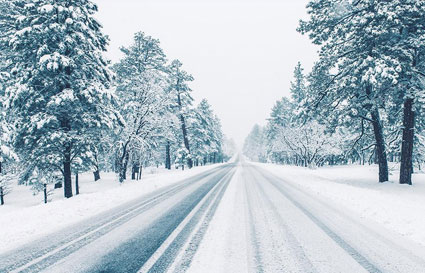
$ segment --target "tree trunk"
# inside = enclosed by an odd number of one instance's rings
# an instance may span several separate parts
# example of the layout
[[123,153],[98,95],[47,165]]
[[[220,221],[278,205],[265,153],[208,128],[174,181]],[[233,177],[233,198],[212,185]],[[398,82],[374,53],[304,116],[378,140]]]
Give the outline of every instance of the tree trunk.
[[133,163],[132,170],[132,174],[131,179],[134,180],[136,179],[136,174],[138,173],[137,166],[137,165]]
[[97,149],[94,149],[94,160],[95,158],[94,162],[95,170],[93,173],[94,177],[94,181],[100,180],[99,162],[98,159],[98,153]]
[[120,168],[119,181],[122,182],[125,180],[126,180],[126,175],[129,158],[129,155],[127,151],[124,151],[125,155],[124,153]]
[[71,167],[71,147],[69,143],[65,144],[64,163],[63,161],[64,173],[64,197],[69,198],[73,196],[72,191],[72,183],[71,174],[72,176]]
[[404,103],[403,128],[403,132],[401,152],[400,173],[400,177],[399,184],[407,184],[411,185],[412,183],[411,179],[412,173],[413,164],[412,158],[413,154],[414,132],[414,126],[415,114],[413,104],[414,102],[412,98],[407,98]]
[[[385,144],[382,126],[378,109],[375,105],[371,105],[369,110],[371,115],[372,122],[374,133],[376,144],[376,155],[378,160],[379,172],[379,182],[383,182],[388,181],[388,165],[386,152],[385,148]],[[370,98],[372,91],[372,86],[368,84],[365,91],[367,96]]]
[[386,152],[385,148],[385,144],[383,132],[379,114],[379,113],[375,106],[371,111],[372,122],[376,144],[376,153],[378,161],[379,171],[379,182],[383,182],[388,181],[388,165]]
[[170,147],[170,143],[171,142],[167,141],[166,148],[166,155],[165,164],[165,168],[171,170],[171,160]]
[[76,172],[75,177],[75,183],[76,195],[80,194],[79,193],[79,177],[78,172]]
[[[177,100],[180,112],[180,119],[183,137],[184,145],[190,155],[190,147],[188,138],[187,134],[187,130],[185,120],[183,115],[182,112],[183,105],[182,104],[180,93],[179,83],[178,82],[176,87],[177,95]],[[193,162],[191,158],[188,158],[188,167],[191,168],[193,164]]]
[[[186,126],[184,116],[181,114],[180,113],[180,118],[183,135],[183,138],[185,147],[190,155],[190,150],[189,141],[188,139]],[[190,156],[187,160],[188,166],[190,168],[192,168],[193,164],[192,158]]]
[[94,181],[96,181],[100,180],[100,173],[99,169],[95,170],[93,173],[94,177]]
[[119,156],[118,162],[119,174],[119,182],[122,183],[126,178],[126,174],[129,157],[128,151],[127,148],[130,142],[130,140],[129,140],[123,145],[122,156]]

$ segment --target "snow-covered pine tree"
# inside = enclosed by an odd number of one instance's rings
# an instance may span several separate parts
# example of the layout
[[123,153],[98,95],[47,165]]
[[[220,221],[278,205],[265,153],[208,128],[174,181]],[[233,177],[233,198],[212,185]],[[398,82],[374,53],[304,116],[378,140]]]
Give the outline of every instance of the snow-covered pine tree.
[[107,62],[101,53],[106,50],[107,38],[101,31],[101,26],[94,17],[98,6],[90,0],[17,0],[12,2],[13,9],[16,13],[13,17],[15,25],[13,30],[8,33],[9,45],[14,53],[10,57],[14,67],[10,70],[16,80],[14,87],[8,89],[10,106],[16,114],[15,150],[25,159],[25,165],[30,168],[49,169],[52,165],[62,172],[64,179],[64,195],[68,198],[72,196],[71,177],[71,163],[88,145],[87,141],[101,129],[113,127],[120,115],[111,106],[115,96],[108,90],[111,79],[107,66]]
[[209,157],[214,164],[222,158],[222,152],[223,136],[219,119],[215,116],[211,107],[207,100],[203,99],[193,111],[188,123],[189,135],[191,141],[192,157],[196,166],[200,164],[200,162],[206,162]]
[[273,107],[265,129],[265,132],[267,144],[267,153],[271,160],[276,163],[289,163],[290,159],[287,154],[288,153],[283,152],[283,153],[275,146],[280,129],[284,127],[290,127],[292,122],[294,119],[294,109],[296,106],[292,101],[285,97],[277,101]]
[[[11,80],[9,71],[11,63],[8,61],[8,57],[12,54],[7,45],[7,34],[11,28],[11,17],[13,13],[10,3],[7,1],[0,1],[0,10],[2,11],[0,14],[0,205],[5,204],[4,196],[10,192],[10,185],[14,179],[14,175],[10,173],[11,166],[15,164],[18,158],[14,152],[11,143],[11,135],[13,127],[12,127],[11,122],[13,119],[13,115],[11,112],[7,113],[6,96],[6,89]],[[6,168],[5,164],[8,165]]]
[[294,79],[291,83],[291,88],[290,88],[292,99],[295,104],[301,105],[306,96],[306,82],[304,74],[303,69],[300,62],[298,62],[294,70]]
[[13,53],[8,46],[7,34],[13,29],[13,17],[14,13],[10,1],[0,0],[0,10],[2,11],[0,14],[0,175],[5,173],[3,164],[7,161],[13,163],[17,160],[17,156],[13,151],[11,140],[11,136],[13,127],[11,123],[13,119],[13,113],[7,110],[7,104],[6,89],[11,84],[12,80],[10,73],[9,73],[12,65],[10,58]]
[[118,63],[114,65],[114,70],[116,74],[116,92],[120,99],[121,107],[121,113],[125,121],[125,126],[118,132],[119,140],[119,151],[118,155],[119,177],[120,183],[126,179],[126,174],[129,164],[132,164],[133,173],[133,177],[143,162],[141,153],[146,152],[155,146],[157,147],[168,125],[167,114],[171,101],[166,91],[167,84],[165,76],[163,72],[166,60],[166,58],[159,44],[159,40],[146,35],[142,32],[137,32],[134,36],[134,40],[133,44],[126,48],[120,48],[125,55]]
[[[7,115],[6,110],[3,104],[5,100],[4,93],[4,86],[2,83],[2,79],[0,79],[0,144],[0,205],[4,205],[4,196],[10,192],[10,185],[15,177],[10,171],[18,162],[18,158],[13,150],[11,137],[12,135],[12,130],[11,125],[12,115]],[[5,165],[6,162],[7,168]]]
[[201,162],[205,162],[210,152],[210,148],[212,141],[209,131],[212,125],[212,113],[206,100],[202,100],[198,105],[193,111],[187,120],[189,132],[188,132],[191,143],[191,152],[194,166],[198,166]]
[[385,100],[388,95],[384,86],[388,83],[396,84],[400,68],[400,64],[398,60],[385,55],[385,44],[389,36],[385,24],[387,16],[392,17],[385,10],[389,2],[369,0],[361,1],[319,0],[310,2],[307,6],[310,17],[308,21],[302,21],[298,30],[304,34],[308,33],[313,42],[321,46],[320,53],[321,60],[316,64],[316,70],[330,74],[330,81],[322,85],[324,89],[316,90],[317,96],[312,104],[317,107],[333,109],[338,107],[347,108],[365,109],[370,117],[360,115],[358,116],[372,123],[375,138],[377,155],[379,159],[379,182],[388,181],[388,168],[385,142],[380,112],[380,102]]
[[182,132],[183,142],[184,146],[187,151],[187,158],[181,160],[187,160],[188,167],[191,168],[193,165],[193,161],[191,157],[191,153],[189,139],[187,129],[186,120],[185,120],[193,101],[191,94],[191,90],[187,83],[194,80],[192,76],[182,69],[182,63],[178,60],[173,60],[171,64],[168,67],[168,72],[170,84],[169,91],[175,99],[176,110],[176,114],[180,120],[180,124]]
[[399,64],[398,75],[398,95],[403,98],[403,105],[402,136],[400,166],[400,176],[399,180],[400,184],[413,184],[411,179],[413,168],[413,160],[415,136],[415,125],[416,113],[420,113],[420,108],[424,108],[425,86],[425,2],[422,0],[413,0],[405,1],[397,0],[376,6],[376,11],[380,13],[383,19],[380,23],[386,38],[383,42],[383,54],[388,59],[393,60]]
[[223,159],[225,162],[227,161],[237,153],[237,146],[234,140],[230,138],[230,139],[225,136],[223,136]]
[[213,125],[211,129],[213,144],[212,142],[213,156],[213,162],[215,163],[222,162],[223,160],[223,150],[224,134],[223,134],[221,122],[217,115],[214,114],[213,123]]
[[253,161],[261,162],[265,162],[267,161],[266,146],[265,148],[266,142],[266,138],[264,130],[264,128],[257,124],[255,124],[248,136],[246,138],[244,142],[243,149],[243,154],[248,158]]
[[[403,132],[401,152],[400,183],[405,184],[411,184],[412,160],[414,137],[415,107],[422,104],[420,99],[423,95],[425,74],[424,72],[425,2],[421,0],[398,1],[379,1],[369,0],[359,1],[322,0],[309,2],[308,6],[310,21],[302,22],[299,30],[304,33],[309,33],[314,43],[321,45],[321,59],[330,64],[329,68],[336,70],[333,76],[332,82],[339,86],[340,94],[347,87],[354,85],[363,90],[356,95],[348,94],[342,97],[359,99],[364,97],[363,106],[369,110],[370,117],[374,130],[380,166],[380,182],[385,181],[388,177],[384,160],[386,156],[382,125],[380,118],[379,108],[383,108],[380,102],[388,101],[388,95],[393,98],[402,98],[403,110]],[[321,97],[329,96],[326,88],[322,93]],[[352,104],[344,102],[345,106]]]

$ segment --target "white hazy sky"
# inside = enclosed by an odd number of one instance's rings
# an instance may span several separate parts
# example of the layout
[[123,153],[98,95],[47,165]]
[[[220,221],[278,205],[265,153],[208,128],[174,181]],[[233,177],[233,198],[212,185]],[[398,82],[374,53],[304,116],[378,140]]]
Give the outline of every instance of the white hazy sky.
[[104,27],[104,32],[111,38],[108,56],[113,62],[122,57],[118,47],[131,44],[134,32],[140,31],[159,39],[169,60],[178,59],[183,62],[184,69],[193,75],[196,80],[191,84],[194,98],[198,101],[203,98],[207,99],[222,122],[224,133],[240,145],[255,123],[264,125],[272,107],[277,99],[289,95],[289,88],[295,65],[299,60],[308,72],[317,57],[317,49],[307,38],[296,31],[299,19],[307,17],[305,7],[308,1],[304,0],[175,0],[95,0],[99,8],[99,12],[96,16]]

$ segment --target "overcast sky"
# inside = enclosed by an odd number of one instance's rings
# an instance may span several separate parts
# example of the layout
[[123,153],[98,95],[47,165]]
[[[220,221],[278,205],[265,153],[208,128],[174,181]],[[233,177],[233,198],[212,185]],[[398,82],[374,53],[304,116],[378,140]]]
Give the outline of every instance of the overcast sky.
[[264,125],[272,107],[277,99],[289,95],[289,88],[295,65],[299,60],[308,72],[317,57],[317,47],[313,46],[308,38],[296,32],[299,20],[306,17],[305,7],[308,0],[203,0],[95,0],[99,8],[99,12],[96,16],[104,27],[104,31],[110,38],[108,57],[113,61],[117,61],[121,57],[119,46],[131,44],[134,32],[141,31],[159,40],[169,60],[178,59],[183,63],[185,70],[193,75],[196,80],[191,84],[194,98],[198,101],[203,98],[207,99],[222,122],[224,133],[240,145],[255,123]]

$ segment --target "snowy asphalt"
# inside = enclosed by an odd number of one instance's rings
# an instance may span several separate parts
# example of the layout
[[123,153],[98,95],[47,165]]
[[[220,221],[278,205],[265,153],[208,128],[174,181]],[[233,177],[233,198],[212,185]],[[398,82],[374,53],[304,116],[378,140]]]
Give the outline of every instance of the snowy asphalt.
[[295,272],[425,272],[425,251],[421,248],[404,244],[402,239],[388,232],[369,225],[360,219],[352,218],[349,213],[281,178],[273,175],[259,167],[245,162],[237,162],[220,166],[150,194],[13,251],[0,256],[0,272]]

